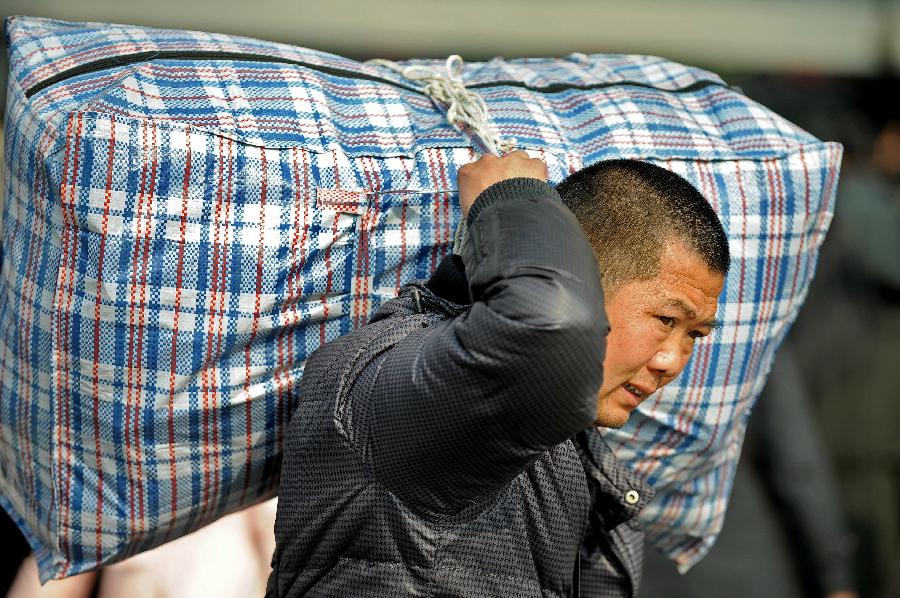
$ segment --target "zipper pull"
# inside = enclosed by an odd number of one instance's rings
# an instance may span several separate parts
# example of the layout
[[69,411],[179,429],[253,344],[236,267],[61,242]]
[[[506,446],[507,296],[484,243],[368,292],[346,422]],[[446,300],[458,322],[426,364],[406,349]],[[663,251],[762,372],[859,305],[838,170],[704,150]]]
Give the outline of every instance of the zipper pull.
[[422,314],[425,311],[422,302],[420,290],[415,287],[412,291],[413,299],[415,306],[416,313]]

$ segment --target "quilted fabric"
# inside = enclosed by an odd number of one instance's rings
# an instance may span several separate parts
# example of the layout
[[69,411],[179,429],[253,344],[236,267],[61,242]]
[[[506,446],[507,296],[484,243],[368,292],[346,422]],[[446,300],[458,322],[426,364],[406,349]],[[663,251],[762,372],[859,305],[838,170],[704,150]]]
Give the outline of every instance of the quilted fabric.
[[[11,69],[6,120],[7,178],[0,301],[0,500],[30,540],[43,579],[66,576],[148,549],[276,493],[284,428],[299,398],[296,391],[306,357],[321,344],[360,325],[405,282],[427,277],[450,247],[459,216],[454,172],[479,152],[477,142],[448,124],[441,109],[396,72],[317,51],[225,35],[19,17],[6,21]],[[817,139],[745,97],[711,73],[650,56],[574,55],[560,59],[495,60],[467,65],[462,78],[484,98],[499,134],[548,162],[551,181],[598,160],[623,157],[649,160],[682,174],[705,195],[723,219],[734,259],[719,308],[724,325],[700,345],[681,378],[645,402],[626,427],[604,433],[615,453],[659,490],[643,516],[651,540],[685,567],[703,556],[720,528],[749,410],[760,391],[774,354],[804,298],[831,215],[842,148]]]

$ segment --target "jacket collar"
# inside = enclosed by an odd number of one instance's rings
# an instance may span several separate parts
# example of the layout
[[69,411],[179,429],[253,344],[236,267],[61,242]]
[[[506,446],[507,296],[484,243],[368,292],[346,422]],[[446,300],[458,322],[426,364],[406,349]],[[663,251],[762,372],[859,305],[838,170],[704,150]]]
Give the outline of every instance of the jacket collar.
[[592,488],[592,508],[594,515],[598,517],[604,529],[610,530],[627,521],[634,519],[652,498],[655,492],[651,486],[642,480],[618,460],[602,438],[598,430],[592,428],[578,433],[573,440],[583,463],[589,484]]
[[426,310],[452,317],[464,312],[471,304],[470,292],[462,260],[458,255],[450,254],[441,261],[431,278],[427,281],[421,280],[406,285],[401,288],[398,297],[383,304],[371,318],[370,323],[378,321],[394,315],[421,313]]

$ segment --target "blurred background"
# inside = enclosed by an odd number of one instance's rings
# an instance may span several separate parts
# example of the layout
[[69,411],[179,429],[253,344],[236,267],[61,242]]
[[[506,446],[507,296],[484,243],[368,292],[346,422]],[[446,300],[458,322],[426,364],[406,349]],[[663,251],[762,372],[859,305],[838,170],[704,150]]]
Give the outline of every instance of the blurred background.
[[[649,555],[641,598],[860,596],[864,598],[900,597],[900,209],[900,0],[629,0],[455,0],[449,3],[414,0],[260,0],[248,1],[0,0],[0,17],[23,14],[75,21],[100,21],[237,34],[316,48],[355,58],[445,57],[456,52],[471,62],[493,57],[558,56],[573,52],[650,53],[712,70],[753,98],[819,137],[844,143],[845,151],[835,216],[809,296],[749,425],[748,440],[722,536],[708,558],[685,576],[678,576],[671,565]],[[5,594],[28,550],[11,523],[0,514],[0,596]],[[8,62],[4,40],[0,61],[0,85],[5,91]],[[57,595],[90,595],[97,592],[95,578],[79,590]]]

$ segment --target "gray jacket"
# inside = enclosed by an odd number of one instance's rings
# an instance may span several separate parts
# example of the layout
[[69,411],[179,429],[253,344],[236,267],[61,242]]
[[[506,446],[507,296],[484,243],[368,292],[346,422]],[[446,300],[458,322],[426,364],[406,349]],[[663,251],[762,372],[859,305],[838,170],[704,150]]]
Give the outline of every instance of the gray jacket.
[[446,258],[428,284],[410,285],[377,312],[371,323],[318,349],[306,364],[299,407],[286,437],[276,529],[276,545],[268,596],[571,596],[626,596],[634,596],[641,567],[641,534],[632,520],[653,493],[618,464],[591,424],[601,380],[606,321],[595,259],[578,223],[547,184],[533,179],[515,179],[492,186],[479,197],[468,216],[470,242],[464,256]]

